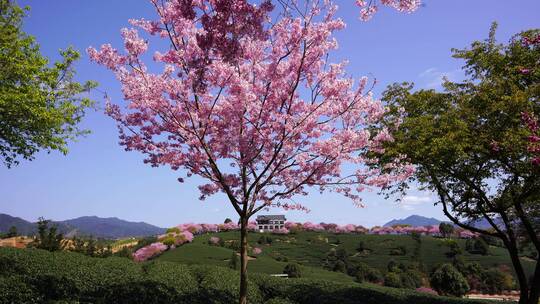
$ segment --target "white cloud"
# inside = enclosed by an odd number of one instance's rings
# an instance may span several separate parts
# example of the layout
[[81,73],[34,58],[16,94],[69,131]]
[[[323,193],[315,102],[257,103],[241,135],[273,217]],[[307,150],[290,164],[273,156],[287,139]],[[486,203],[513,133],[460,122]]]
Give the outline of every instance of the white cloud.
[[415,209],[415,206],[427,203],[429,203],[433,202],[433,198],[429,195],[427,194],[422,196],[414,195],[407,195],[403,197],[400,203],[400,206],[402,209],[410,211]]
[[458,69],[449,71],[439,71],[436,67],[431,67],[420,73],[418,76],[420,79],[419,83],[423,84],[423,87],[427,89],[433,89],[441,87],[442,83],[443,83],[445,78],[451,81],[455,81],[459,79],[462,74],[462,71]]

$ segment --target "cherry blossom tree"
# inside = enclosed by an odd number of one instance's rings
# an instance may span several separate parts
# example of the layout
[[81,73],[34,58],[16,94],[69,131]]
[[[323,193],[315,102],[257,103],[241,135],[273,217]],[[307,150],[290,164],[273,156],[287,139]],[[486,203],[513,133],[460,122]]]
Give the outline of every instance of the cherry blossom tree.
[[[382,103],[372,97],[366,77],[356,81],[345,73],[345,63],[331,63],[328,54],[339,47],[332,34],[345,27],[344,22],[335,16],[337,7],[328,1],[276,1],[279,12],[270,14],[275,7],[271,1],[263,1],[258,6],[243,0],[151,1],[160,17],[156,20],[130,20],[131,24],[142,29],[149,35],[166,40],[171,48],[153,53],[153,66],[162,64],[163,72],[156,73],[140,59],[148,50],[149,42],[140,36],[136,29],[123,29],[125,54],[105,43],[100,50],[88,48],[91,59],[113,71],[121,83],[128,110],[122,110],[118,104],[108,103],[107,113],[118,122],[121,143],[126,149],[139,151],[146,155],[145,161],[153,166],[169,166],[186,174],[178,180],[195,175],[204,178],[208,183],[199,186],[202,200],[217,193],[224,194],[240,217],[241,251],[240,303],[247,303],[247,236],[250,217],[262,209],[273,207],[288,209],[307,210],[305,206],[293,201],[293,197],[307,195],[309,188],[340,193],[361,206],[359,193],[370,187],[383,188],[412,174],[413,168],[398,160],[383,168],[369,168],[384,151],[382,143],[393,140],[388,128],[374,128],[386,110]],[[413,1],[385,1],[381,4],[405,10],[400,4]]]

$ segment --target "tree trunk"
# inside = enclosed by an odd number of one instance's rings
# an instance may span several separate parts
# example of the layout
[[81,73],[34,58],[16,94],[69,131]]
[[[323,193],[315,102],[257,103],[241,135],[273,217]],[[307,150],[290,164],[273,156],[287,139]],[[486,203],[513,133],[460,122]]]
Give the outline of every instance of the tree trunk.
[[248,249],[247,234],[248,234],[247,227],[247,218],[240,218],[241,226],[240,230],[241,234],[240,239],[241,243],[240,254],[241,267],[240,268],[240,295],[239,304],[247,304],[247,289],[248,285],[247,278]]
[[540,259],[536,264],[535,272],[534,272],[532,281],[530,285],[529,302],[529,304],[535,304],[540,303],[539,298],[540,300]]
[[529,297],[529,286],[527,278],[521,264],[519,257],[517,248],[514,243],[509,241],[505,241],[505,245],[509,253],[518,281],[520,289],[520,295],[519,304],[530,304]]

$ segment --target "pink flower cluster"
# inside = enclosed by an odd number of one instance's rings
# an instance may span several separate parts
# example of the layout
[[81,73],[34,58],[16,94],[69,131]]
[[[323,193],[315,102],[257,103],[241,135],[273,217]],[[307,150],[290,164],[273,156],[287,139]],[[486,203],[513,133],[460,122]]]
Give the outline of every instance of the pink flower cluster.
[[525,47],[528,47],[538,45],[540,44],[540,34],[537,35],[532,37],[523,37],[522,42]]
[[358,225],[351,224],[343,225],[339,225],[332,223],[323,223],[315,224],[311,222],[299,223],[287,222],[284,227],[290,230],[301,231],[324,231],[338,234],[349,233],[365,233],[368,231],[365,227]]
[[254,247],[252,251],[252,252],[254,255],[258,255],[262,253],[262,249],[258,247]]
[[527,149],[529,153],[531,153],[532,158],[531,161],[533,165],[540,166],[540,126],[538,118],[533,114],[525,112],[522,115],[522,119],[524,123],[528,129],[531,134],[527,137],[528,145]]
[[[175,228],[177,228],[181,231],[188,231],[195,235],[198,235],[207,233],[222,232],[239,230],[240,226],[234,222],[229,222],[221,224],[217,224],[199,223],[201,224],[193,223],[186,223],[177,225]],[[252,231],[256,231],[257,225],[255,221],[250,221],[247,226],[248,230]]]
[[[401,12],[410,13],[418,9],[421,4],[421,0],[380,0],[381,4],[386,6],[391,7]],[[378,10],[378,6],[376,1],[369,1],[369,5],[366,0],[356,0],[356,5],[361,8],[360,13],[360,19],[363,21],[369,21]]]
[[166,250],[168,249],[168,247],[160,242],[155,242],[157,243],[152,243],[152,244],[145,247],[141,248],[134,253],[133,254],[133,259],[136,261],[140,262],[145,261],[155,256],[160,254]]

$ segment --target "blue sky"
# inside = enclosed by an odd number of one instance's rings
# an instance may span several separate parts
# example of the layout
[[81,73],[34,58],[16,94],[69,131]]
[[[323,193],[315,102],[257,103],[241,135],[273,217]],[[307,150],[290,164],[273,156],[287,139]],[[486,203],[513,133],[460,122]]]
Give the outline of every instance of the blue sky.
[[[198,179],[190,179],[182,185],[176,181],[177,175],[168,168],[152,168],[142,163],[142,156],[134,152],[126,152],[118,144],[117,132],[113,121],[99,110],[89,112],[83,123],[83,127],[90,129],[93,133],[70,145],[69,155],[39,153],[33,162],[23,161],[19,166],[9,169],[0,166],[0,212],[32,220],[41,216],[57,220],[72,218],[85,215],[112,216],[134,221],[142,221],[161,226],[170,226],[184,222],[221,222],[225,217],[237,218],[224,196],[215,196],[203,202],[198,200]],[[421,88],[438,88],[443,75],[458,81],[463,75],[460,71],[463,62],[450,58],[450,49],[465,47],[475,40],[485,39],[492,21],[499,22],[498,39],[505,42],[515,33],[527,29],[540,27],[540,0],[507,1],[499,0],[424,0],[425,5],[414,14],[401,14],[385,8],[368,23],[359,22],[358,11],[353,0],[339,0],[339,14],[349,26],[337,35],[341,48],[331,56],[336,60],[349,59],[348,72],[357,78],[364,75],[377,78],[378,82],[374,92],[378,95],[390,82],[413,81]],[[120,28],[129,26],[127,19],[144,17],[152,20],[154,14],[151,4],[144,0],[87,1],[79,0],[18,0],[19,4],[31,6],[30,16],[25,21],[25,30],[36,37],[41,46],[42,53],[53,60],[58,59],[58,49],[72,45],[82,53],[82,58],[76,67],[79,80],[95,80],[100,83],[99,90],[91,94],[101,108],[103,104],[102,91],[107,93],[113,101],[121,103],[120,87],[113,75],[107,70],[90,62],[84,50],[91,45],[97,47],[106,42],[121,49]],[[358,208],[345,198],[334,194],[313,194],[296,200],[311,208],[311,213],[287,212],[287,217],[294,221],[352,223],[370,226],[382,224],[394,218],[403,218],[414,213],[444,219],[433,195],[414,190],[400,204],[377,196],[375,192],[362,195],[367,207]]]

